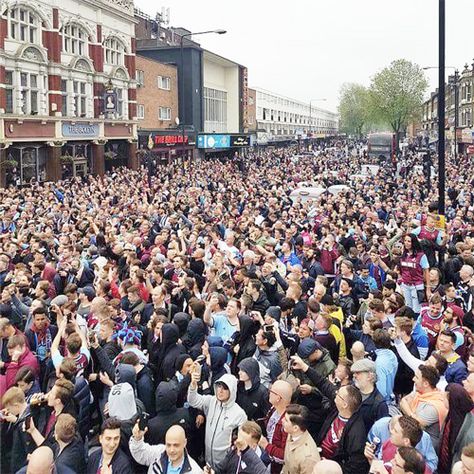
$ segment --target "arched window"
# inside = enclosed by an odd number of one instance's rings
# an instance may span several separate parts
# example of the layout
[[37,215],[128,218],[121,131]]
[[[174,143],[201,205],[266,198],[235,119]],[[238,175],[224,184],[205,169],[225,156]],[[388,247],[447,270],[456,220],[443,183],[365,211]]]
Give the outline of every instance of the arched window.
[[39,16],[30,9],[22,6],[20,6],[15,8],[8,10],[7,18],[8,24],[8,37],[15,40],[35,44],[41,44],[41,36],[40,32],[41,22]]
[[113,37],[111,37],[104,41],[105,63],[109,65],[120,66],[124,66],[124,60],[125,46],[121,41]]
[[88,56],[87,45],[87,39],[88,35],[84,28],[74,23],[70,23],[64,27],[62,32],[63,42],[63,51],[67,53],[82,56]]

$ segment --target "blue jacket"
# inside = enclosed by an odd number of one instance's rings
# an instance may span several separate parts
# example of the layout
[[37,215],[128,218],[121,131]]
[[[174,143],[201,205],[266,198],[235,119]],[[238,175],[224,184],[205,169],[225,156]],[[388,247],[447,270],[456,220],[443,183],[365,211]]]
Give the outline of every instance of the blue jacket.
[[[416,448],[424,457],[428,466],[432,473],[436,471],[438,463],[438,458],[433,446],[430,435],[425,431],[423,431],[422,437]],[[373,442],[374,437],[378,437],[381,441],[376,452],[376,457],[381,458],[381,454],[380,449],[384,442],[390,438],[389,424],[391,417],[384,417],[375,422],[370,430],[367,438],[370,444]]]
[[455,361],[449,364],[444,374],[447,382],[450,383],[460,383],[467,378],[468,372],[466,366],[459,356]]
[[395,378],[398,368],[398,360],[395,354],[389,349],[376,349],[375,352],[377,356],[375,363],[377,378],[376,387],[387,402],[392,399]]

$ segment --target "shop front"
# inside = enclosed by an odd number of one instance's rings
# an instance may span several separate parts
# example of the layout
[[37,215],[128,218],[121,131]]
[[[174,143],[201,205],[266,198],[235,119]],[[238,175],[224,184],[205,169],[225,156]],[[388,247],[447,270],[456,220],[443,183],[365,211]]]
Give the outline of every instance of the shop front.
[[29,118],[5,119],[0,116],[0,186],[24,186],[33,182],[54,181],[92,174],[102,174],[106,171],[121,166],[126,166],[137,170],[136,141],[136,125],[121,121],[104,123],[92,120],[71,121],[48,117],[37,119]]
[[237,155],[244,154],[245,150],[246,150],[254,145],[255,136],[250,134],[199,134],[197,138],[197,148],[203,152],[205,156],[214,157],[229,158]]
[[461,130],[461,138],[459,142],[459,151],[460,153],[471,154],[470,152],[474,149],[473,148],[472,146],[474,142],[474,129],[470,128],[465,128]]
[[139,150],[143,150],[141,153],[143,157],[142,162],[149,153],[152,155],[154,160],[158,163],[165,163],[177,159],[190,159],[194,156],[196,141],[195,135],[187,132],[184,135],[178,131],[160,130],[155,131],[138,131],[139,139],[138,137]]

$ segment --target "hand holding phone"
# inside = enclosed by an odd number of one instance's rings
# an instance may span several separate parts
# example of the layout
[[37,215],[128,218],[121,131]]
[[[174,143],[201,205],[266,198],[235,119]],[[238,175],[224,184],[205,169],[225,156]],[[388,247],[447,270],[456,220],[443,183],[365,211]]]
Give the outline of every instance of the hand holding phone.
[[145,412],[141,414],[138,421],[138,426],[140,431],[145,431],[145,430],[147,427],[149,417],[150,417],[148,413]]

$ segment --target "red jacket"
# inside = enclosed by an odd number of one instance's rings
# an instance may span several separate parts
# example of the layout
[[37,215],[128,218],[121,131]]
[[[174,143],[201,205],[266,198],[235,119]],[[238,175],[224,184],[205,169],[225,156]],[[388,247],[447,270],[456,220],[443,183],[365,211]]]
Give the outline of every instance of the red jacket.
[[[283,412],[275,427],[274,432],[272,439],[272,442],[268,444],[265,450],[272,460],[271,467],[271,474],[278,474],[282,471],[285,449],[288,434],[284,431],[283,426],[283,419],[286,412]],[[267,416],[265,423],[265,427],[268,425],[268,421],[276,409],[272,408]],[[281,460],[281,463],[274,462],[274,458]]]
[[339,253],[335,244],[331,250],[324,248],[321,249],[321,253],[320,262],[325,274],[330,275],[335,275],[335,262],[339,256]]
[[20,356],[17,362],[12,361],[5,364],[6,370],[6,387],[7,389],[13,386],[15,382],[15,377],[18,371],[23,367],[28,366],[34,373],[36,378],[38,378],[40,370],[38,361],[35,355],[31,351],[27,346],[24,351]]

